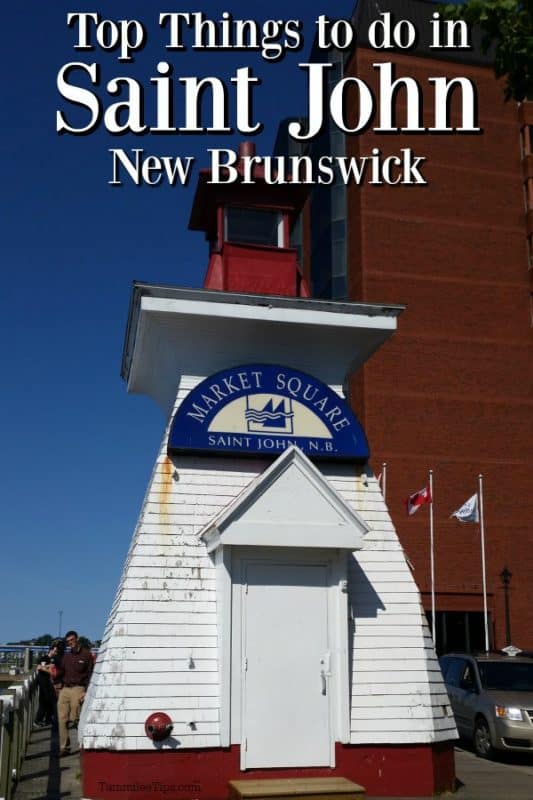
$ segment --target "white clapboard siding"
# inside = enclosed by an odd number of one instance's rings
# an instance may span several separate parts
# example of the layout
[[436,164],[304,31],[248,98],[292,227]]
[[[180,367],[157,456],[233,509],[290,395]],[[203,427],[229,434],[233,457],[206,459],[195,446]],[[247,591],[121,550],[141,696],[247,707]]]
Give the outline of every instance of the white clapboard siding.
[[381,553],[386,552],[387,555],[392,554],[395,550],[404,556],[402,548],[398,542],[389,542],[382,539],[378,540],[374,539],[369,539],[365,544],[365,551],[375,551]]
[[417,706],[395,706],[372,709],[368,707],[360,709],[358,715],[358,719],[363,720],[394,720],[410,718],[424,720],[431,718],[434,715],[436,719],[445,720],[448,715],[441,709],[440,713],[436,713],[425,705],[421,704]]
[[[405,729],[401,731],[397,731],[394,735],[395,743],[408,744],[430,744],[458,737],[452,735],[455,728],[454,724],[451,725],[451,734],[446,730],[441,731],[432,728],[429,724],[426,731],[412,730],[407,724]],[[368,745],[389,745],[393,736],[388,730],[386,724],[383,725],[384,732],[376,731],[371,732],[367,731],[357,731],[351,734],[351,744]]]
[[197,510],[208,511],[211,507],[215,506],[219,508],[230,503],[234,496],[227,493],[228,487],[224,493],[219,491],[215,494],[208,496],[198,495],[196,490],[194,494],[179,494],[181,484],[177,483],[172,486],[170,491],[166,492],[153,492],[151,495],[151,503],[147,504],[145,511],[150,512],[159,513],[162,504],[164,503],[169,513],[181,515],[189,512],[191,508]]
[[176,638],[183,636],[189,636],[196,631],[202,635],[216,637],[217,633],[217,627],[213,620],[210,622],[205,618],[209,615],[203,614],[191,614],[187,615],[185,624],[162,623],[158,624],[136,623],[130,623],[123,626],[124,635],[133,638],[150,637],[156,645],[159,641],[164,646],[166,639],[172,639],[174,644]]
[[[140,647],[151,648],[153,653],[153,659],[152,664],[162,660],[166,660],[176,648],[177,642],[176,637],[130,636],[122,634],[118,631],[116,636],[108,640],[109,644],[112,642],[115,647]],[[191,634],[183,634],[178,641],[182,647],[197,648],[213,648],[214,651],[217,646],[217,637],[197,635],[193,626]],[[103,665],[105,661],[104,655],[99,657],[99,662]]]
[[136,555],[140,558],[145,559],[149,562],[150,559],[160,557],[168,557],[168,551],[173,550],[178,547],[182,556],[196,558],[198,554],[198,548],[202,548],[202,542],[199,540],[195,541],[191,541],[191,537],[188,538],[187,544],[176,541],[172,541],[170,537],[165,537],[165,540],[155,543],[162,536],[154,537],[154,544],[149,543],[145,544],[140,544],[136,549]]
[[[192,722],[196,725],[198,732],[201,732],[199,723],[219,723],[219,711],[217,707],[209,708],[183,708],[171,707],[167,702],[166,707],[168,712],[172,712],[172,720],[174,724],[174,731],[188,725]],[[122,710],[119,706],[115,706],[114,711],[121,714],[121,724],[129,724],[144,725],[147,716],[151,710],[150,706],[146,704],[138,704],[138,708],[132,708],[130,703],[128,710],[122,714]],[[91,724],[94,731],[100,723],[95,722]],[[105,713],[109,708],[109,706],[102,706],[101,710]],[[190,733],[194,731],[186,729],[185,733]],[[106,728],[110,723],[105,723]]]
[[416,617],[422,613],[418,604],[398,601],[398,605],[395,609],[392,602],[377,609],[370,602],[352,605],[357,625],[360,630],[369,629],[375,630],[377,635],[391,634],[395,632],[398,634],[415,635],[422,637],[430,635],[427,631],[423,631],[416,622]]
[[330,482],[343,498],[355,508],[371,526],[371,531],[365,537],[364,548],[353,555],[349,573],[349,597],[353,621],[352,666],[351,743],[399,743],[413,741],[426,742],[441,741],[456,737],[455,726],[418,591],[376,481],[372,476],[365,481],[335,474],[336,468],[328,467]]
[[[161,663],[159,670],[167,675],[179,672],[184,672],[190,675],[191,677],[187,682],[194,682],[192,676],[199,674],[206,672],[210,672],[216,674],[218,680],[218,673],[219,665],[217,659],[193,659],[194,667],[189,666],[190,662],[188,658],[186,659],[168,659]],[[122,675],[134,672],[145,673],[147,668],[147,653],[143,659],[132,658],[128,659],[120,659]]]
[[[188,599],[203,599],[204,579],[214,580],[213,572],[193,568],[194,571],[182,570],[178,568],[171,570],[167,568],[160,568],[159,575],[129,577],[122,583],[120,588],[127,592],[136,593],[134,599],[141,600],[144,591],[146,601],[150,600],[154,590],[159,591],[165,590],[167,594],[174,600],[183,594],[181,584],[186,581]],[[189,577],[186,576],[189,571]]]
[[[153,470],[102,641],[102,645],[83,710],[80,733],[85,749],[150,750],[154,747],[144,732],[144,720],[157,709],[169,713],[174,723],[173,746],[203,748],[220,746],[221,679],[215,567],[198,533],[242,492],[272,462],[253,459],[194,456],[167,457],[165,435]],[[369,526],[362,549],[349,558],[350,661],[352,665],[350,711],[352,744],[430,743],[455,738],[455,728],[418,591],[376,480],[352,465],[324,464],[320,468],[333,487]],[[190,376],[181,380],[176,407],[199,380]]]
[[415,683],[421,684],[426,680],[428,671],[424,669],[420,664],[418,669],[404,670],[399,674],[396,670],[394,671],[384,669],[380,670],[362,671],[358,666],[357,673],[358,684],[369,685],[379,680],[380,684],[396,684],[399,677],[404,682],[408,684]]
[[[371,733],[375,732],[382,733],[385,727],[390,733],[400,733],[406,730],[415,731],[426,732],[428,727],[428,719],[416,718],[411,716],[407,716],[402,719],[397,718],[379,719],[364,719],[358,720],[358,731]],[[433,718],[432,722],[432,726],[435,730],[446,729],[449,727],[448,719],[444,722],[438,719]]]
[[[182,747],[211,747],[219,744],[220,686],[215,574],[214,565],[196,534],[247,486],[265,467],[265,463],[239,459],[221,462],[207,457],[186,457],[171,460],[166,457],[166,434],[157,458],[103,637],[101,649],[85,703],[80,728],[83,744],[87,748],[150,749],[154,747],[144,733],[144,720],[154,710],[174,711],[174,736]],[[199,380],[182,378],[176,406]],[[198,709],[208,709],[208,715],[202,717]],[[186,722],[194,722],[195,730],[188,728]],[[198,712],[186,715],[188,707]]]
[[[133,737],[139,730],[139,728],[144,727],[144,720],[128,720],[129,712],[120,712],[119,717],[121,718],[116,722],[85,722],[86,732],[83,736],[113,736],[117,734],[119,728],[124,738]],[[194,740],[196,732],[199,736],[209,734],[214,735],[218,734],[219,722],[199,722],[196,724],[194,720],[190,721],[194,723],[194,728],[185,722],[175,722],[172,734],[173,738],[179,738],[183,735],[190,735]],[[134,716],[139,717],[141,716],[134,712]]]
[[[378,695],[354,695],[352,701],[352,713],[355,719],[359,717],[359,713],[363,717],[377,715],[381,714],[386,717],[390,713],[396,717],[396,708],[400,707],[413,710],[422,708],[428,712],[428,704],[429,694],[425,695],[416,702],[411,704],[407,704],[404,696],[392,693]],[[440,695],[431,695],[432,699],[435,700],[437,705],[446,706],[448,703],[448,695],[444,693]],[[376,697],[381,698],[381,702],[376,705]],[[434,713],[429,708],[429,714]]]
[[[161,578],[158,582],[153,581],[151,586],[131,588],[127,587],[123,589],[122,594],[126,602],[164,602],[168,603],[175,602],[179,603],[183,594],[181,590],[181,586],[176,586],[175,579],[166,579]],[[199,597],[200,588],[194,586],[191,580],[191,588],[188,593],[190,598]]]
[[[160,707],[163,703],[166,708],[167,698],[182,697],[186,698],[195,697],[202,698],[215,697],[219,698],[220,694],[218,686],[214,684],[196,685],[194,693],[191,689],[190,685],[167,681],[162,684],[154,684],[146,685],[140,684],[132,685],[124,683],[117,694],[126,701],[125,705],[127,709],[127,699],[133,697],[137,698],[148,697],[153,698],[153,706],[150,712],[165,709]],[[100,677],[109,681],[103,681],[102,686],[109,693],[110,688],[116,684],[111,677],[118,677],[106,673]],[[92,713],[91,705],[86,710],[86,717],[88,721]],[[175,681],[180,679],[176,676]]]
[[406,696],[416,698],[416,703],[423,699],[427,702],[428,698],[432,697],[428,690],[428,683],[425,678],[417,682],[404,682],[400,674],[396,674],[394,682],[387,681],[382,683],[382,678],[383,672],[379,672],[373,676],[373,680],[366,683],[360,682],[352,688],[352,699],[359,696],[376,695],[395,695],[400,696],[405,699]]
[[[394,530],[385,531],[381,529],[371,528],[365,538],[368,546],[370,547],[370,543],[377,543],[377,542],[397,544],[396,534]],[[362,515],[366,512],[358,512]]]
[[190,601],[183,601],[180,605],[180,610],[168,609],[164,608],[160,610],[147,611],[121,610],[117,613],[117,624],[121,623],[126,624],[148,624],[152,626],[152,633],[155,633],[154,626],[160,624],[167,626],[173,624],[185,624],[191,621],[191,614],[198,615],[205,623],[216,624],[215,611],[216,613],[216,602]]
[[[361,658],[358,650],[357,662],[356,666],[358,671],[359,679],[364,672],[378,673],[383,672],[390,673],[390,655],[380,658],[383,660],[377,660],[376,656],[366,659]],[[403,650],[400,658],[394,659],[396,672],[402,672],[402,678],[406,678],[406,673],[415,669],[419,662],[414,652],[410,655]],[[428,669],[439,671],[439,665],[437,660],[432,661],[428,659]]]
[[[396,533],[395,528],[393,524],[390,520],[379,521],[366,519],[366,522],[370,530],[371,534],[375,532],[385,535],[389,533]],[[360,512],[363,514],[365,512]]]
[[[141,737],[130,737],[126,738],[119,727],[114,736],[105,736],[99,735],[91,736],[87,735],[84,739],[84,745],[86,749],[104,749],[122,751],[126,750],[131,751],[146,749],[145,736]],[[219,742],[218,735],[199,735],[195,736],[179,736],[179,743],[180,748],[212,748],[217,746]]]
[[[185,662],[190,663],[191,658],[194,663],[194,668],[199,668],[198,663],[211,663],[218,651],[216,647],[212,648],[193,648],[177,647],[173,649],[173,659],[166,659],[164,663],[169,664]],[[140,648],[124,647],[120,648],[116,647],[108,647],[107,650],[109,659],[137,662],[153,661],[153,655],[149,648],[144,647]],[[97,660],[97,667],[98,665],[100,660]]]
[[140,568],[145,575],[149,576],[155,574],[149,571],[155,569],[163,570],[161,569],[174,570],[175,568],[186,569],[203,569],[212,570],[212,563],[205,552],[199,552],[195,555],[186,556],[181,553],[181,547],[177,546],[175,554],[171,555],[160,555],[153,557],[146,556],[145,554],[133,555],[129,562],[130,569]]
[[375,550],[370,547],[367,547],[366,541],[363,549],[364,555],[364,562],[374,569],[378,569],[378,566],[383,565],[384,569],[393,564],[397,567],[400,565],[406,565],[405,556],[401,547],[401,546],[391,548],[390,545],[388,550]]
[[[159,568],[159,575],[153,575],[139,574],[136,567],[131,567],[132,571],[135,570],[135,574],[127,576],[121,584],[121,588],[139,592],[146,591],[152,589],[171,589],[177,594],[182,587],[183,581],[187,581],[184,585],[191,591],[204,588],[203,580],[207,578],[215,581],[215,577],[211,570],[202,570],[200,566],[196,568],[186,568],[176,567],[171,570],[167,568]],[[168,574],[171,571],[173,575]]]
[[[190,713],[199,710],[219,710],[218,697],[193,698],[187,697],[166,698],[166,708],[168,713],[172,712],[172,719],[174,719],[174,714],[186,714],[190,720]],[[120,711],[124,706],[124,698],[104,698],[94,702],[94,710],[107,711],[113,710]],[[139,697],[128,698],[128,709],[135,710],[143,710],[146,712],[143,722],[148,714],[153,710],[153,703],[151,698]]]
[[178,525],[169,523],[162,517],[143,521],[143,535],[141,543],[151,544],[174,545],[185,542],[194,545],[194,540],[190,537],[196,530],[194,525],[186,525],[182,524]]
[[[179,683],[180,687],[189,686],[203,686],[219,685],[219,679],[218,672],[213,671],[201,673],[195,669],[189,672],[181,673],[174,672],[170,673],[162,671],[151,672],[151,681],[154,686],[166,685],[170,682],[174,684]],[[116,672],[121,674],[124,681],[131,687],[140,686],[144,685],[145,677],[145,673],[138,670],[132,671],[128,671],[127,666],[124,662],[118,662]]]
[[[162,614],[167,613],[171,613],[174,609],[165,607],[157,600],[152,601],[140,599],[123,601],[120,605],[120,611],[127,613],[138,610],[139,613],[146,612]],[[190,601],[194,600],[196,596],[201,597],[205,597],[205,602],[216,602],[215,585],[214,580],[212,590],[206,589],[200,595],[196,589],[185,591],[173,591],[175,601],[179,603],[180,609]],[[205,583],[210,583],[206,580]]]

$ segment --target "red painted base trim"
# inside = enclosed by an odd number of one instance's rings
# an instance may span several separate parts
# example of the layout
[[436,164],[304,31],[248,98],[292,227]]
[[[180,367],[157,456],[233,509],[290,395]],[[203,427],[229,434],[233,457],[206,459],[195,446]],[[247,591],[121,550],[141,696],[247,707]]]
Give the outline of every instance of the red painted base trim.
[[226,749],[131,751],[122,752],[98,750],[86,750],[81,753],[83,797],[94,800],[152,800],[159,798],[166,800],[227,800],[227,782],[233,779],[343,776],[365,786],[368,795],[384,797],[419,797],[455,790],[455,774],[453,742],[432,745],[396,745],[352,746],[336,744],[336,768],[300,768],[239,771],[239,746],[235,745]]

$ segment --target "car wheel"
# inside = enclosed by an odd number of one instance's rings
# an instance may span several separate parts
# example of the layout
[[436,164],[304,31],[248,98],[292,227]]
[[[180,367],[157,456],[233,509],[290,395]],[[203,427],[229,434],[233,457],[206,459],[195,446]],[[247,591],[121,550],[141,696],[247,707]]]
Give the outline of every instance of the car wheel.
[[494,753],[494,749],[492,744],[490,730],[487,722],[482,716],[476,720],[474,731],[473,742],[474,749],[477,756],[482,758],[489,759],[493,757]]

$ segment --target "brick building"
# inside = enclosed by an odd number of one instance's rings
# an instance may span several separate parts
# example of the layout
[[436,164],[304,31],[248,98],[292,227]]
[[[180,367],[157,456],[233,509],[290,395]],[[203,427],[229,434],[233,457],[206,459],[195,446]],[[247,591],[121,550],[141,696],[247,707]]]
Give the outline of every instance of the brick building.
[[[325,152],[361,156],[378,146],[386,156],[408,146],[427,159],[423,167],[428,186],[341,185],[316,188],[308,203],[299,235],[307,245],[303,259],[314,296],[403,303],[407,306],[398,334],[357,375],[352,388],[353,404],[368,433],[375,472],[387,461],[387,501],[422,592],[427,612],[431,607],[427,509],[407,519],[403,503],[408,494],[424,486],[429,468],[434,470],[437,636],[438,650],[483,647],[482,588],[479,526],[450,520],[450,513],[476,491],[478,473],[484,474],[488,604],[492,644],[500,648],[509,640],[523,648],[533,649],[533,614],[529,592],[533,579],[533,493],[531,489],[533,351],[532,347],[531,246],[533,193],[531,144],[532,104],[504,103],[502,83],[494,79],[490,56],[483,56],[476,35],[470,50],[434,51],[425,39],[436,6],[416,0],[386,0],[378,5],[359,2],[352,19],[358,33],[356,49],[345,57],[332,56],[331,82],[343,76],[358,76],[378,93],[375,61],[391,60],[398,76],[413,77],[423,89],[424,125],[433,124],[431,76],[468,77],[477,85],[479,134],[380,134],[370,129],[360,135],[342,136],[337,128],[325,129],[313,146],[316,155]],[[368,45],[368,26],[380,11],[413,21],[421,35],[417,46],[405,52],[377,51]],[[398,125],[405,125],[405,88],[396,94]],[[506,567],[512,574],[508,587],[508,624],[502,572]],[[458,126],[459,104],[454,96],[451,113],[452,125]],[[324,60],[324,52],[314,52],[310,58]],[[283,152],[283,135],[276,146]]]

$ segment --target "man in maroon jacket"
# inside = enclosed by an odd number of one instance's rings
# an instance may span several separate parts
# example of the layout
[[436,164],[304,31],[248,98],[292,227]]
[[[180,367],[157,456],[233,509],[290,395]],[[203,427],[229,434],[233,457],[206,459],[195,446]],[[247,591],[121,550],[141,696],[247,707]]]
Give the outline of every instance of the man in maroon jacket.
[[77,632],[72,630],[65,635],[66,644],[71,649],[64,655],[62,664],[63,676],[63,687],[59,693],[58,704],[58,714],[60,749],[60,754],[65,755],[70,752],[70,743],[68,729],[68,725],[77,727],[81,707],[93,669],[93,660],[90,650],[79,645]]

